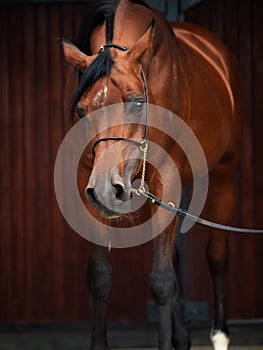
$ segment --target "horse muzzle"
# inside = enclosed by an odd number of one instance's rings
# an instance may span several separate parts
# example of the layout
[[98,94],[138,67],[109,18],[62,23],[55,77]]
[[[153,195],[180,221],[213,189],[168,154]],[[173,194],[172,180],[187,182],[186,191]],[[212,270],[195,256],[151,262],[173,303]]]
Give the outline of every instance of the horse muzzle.
[[131,183],[125,183],[121,177],[115,172],[111,177],[104,177],[96,180],[96,176],[92,174],[87,187],[86,186],[85,193],[87,198],[91,205],[96,208],[101,216],[107,218],[116,218],[128,213],[131,211],[131,199],[132,195],[131,190]]

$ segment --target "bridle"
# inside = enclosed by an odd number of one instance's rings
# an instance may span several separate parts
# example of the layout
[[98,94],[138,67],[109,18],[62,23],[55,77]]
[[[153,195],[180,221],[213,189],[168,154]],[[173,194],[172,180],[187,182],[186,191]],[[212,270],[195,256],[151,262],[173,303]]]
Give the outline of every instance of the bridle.
[[[105,141],[111,140],[120,141],[124,141],[132,143],[141,148],[141,150],[142,150],[147,147],[148,130],[149,126],[148,127],[149,113],[148,92],[146,77],[144,72],[142,68],[141,73],[144,85],[145,99],[146,110],[145,125],[144,135],[143,136],[142,141],[137,141],[132,139],[116,136],[103,137],[95,141],[91,149],[93,156],[95,153],[94,149],[100,142]],[[122,51],[126,51],[129,50],[125,47],[120,45],[109,43],[102,46],[101,47],[98,53],[99,53],[107,48],[114,48],[118,49]]]
[[[141,170],[141,176],[140,185],[138,189],[132,188],[130,191],[138,196],[142,196],[148,200],[152,203],[158,206],[163,208],[168,211],[184,218],[186,218],[198,223],[212,228],[217,229],[235,232],[246,233],[263,233],[263,230],[257,229],[251,229],[235,227],[227,225],[220,224],[201,218],[189,213],[185,210],[179,207],[176,207],[173,202],[166,203],[146,190],[144,186],[145,180],[146,171],[147,155],[148,146],[147,142],[148,138],[149,122],[149,107],[148,90],[146,77],[144,72],[142,68],[141,73],[144,85],[146,111],[144,136],[141,141],[137,141],[132,139],[116,136],[103,137],[95,141],[91,149],[93,155],[95,155],[94,149],[100,142],[105,141],[111,140],[120,141],[124,141],[132,143],[139,147],[142,153],[142,155],[138,173]],[[108,43],[100,47],[99,53],[108,48],[115,48],[123,51],[129,50],[124,46],[112,43]]]

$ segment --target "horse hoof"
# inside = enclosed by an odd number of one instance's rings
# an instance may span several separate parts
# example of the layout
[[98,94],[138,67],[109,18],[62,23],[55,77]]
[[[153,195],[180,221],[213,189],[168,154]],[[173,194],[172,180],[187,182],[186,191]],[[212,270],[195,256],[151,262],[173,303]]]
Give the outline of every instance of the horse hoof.
[[230,339],[226,334],[221,331],[211,331],[210,335],[210,339],[214,350],[228,350],[229,342],[230,344]]

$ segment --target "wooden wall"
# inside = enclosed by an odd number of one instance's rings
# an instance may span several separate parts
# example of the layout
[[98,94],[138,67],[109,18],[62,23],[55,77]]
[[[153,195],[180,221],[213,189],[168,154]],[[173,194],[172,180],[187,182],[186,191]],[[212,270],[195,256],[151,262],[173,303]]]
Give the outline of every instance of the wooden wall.
[[[82,3],[57,4],[0,5],[0,62],[1,77],[0,100],[1,107],[0,122],[1,162],[1,199],[0,203],[1,215],[0,248],[0,323],[58,321],[82,321],[90,319],[89,299],[85,281],[85,273],[87,261],[87,242],[71,230],[62,218],[55,199],[53,184],[53,168],[57,151],[66,131],[63,104],[68,98],[66,94],[70,71],[62,56],[57,40],[59,36],[74,40],[76,31],[82,17],[89,5]],[[111,260],[114,267],[113,286],[109,306],[109,317],[113,319],[144,319],[146,315],[145,301],[148,295],[148,279],[145,272],[137,277],[137,270],[144,271],[150,264],[143,253],[143,247],[112,252]],[[137,300],[133,305],[130,300]]]
[[[263,3],[259,0],[203,0],[200,4],[188,11],[185,16],[186,20],[206,27],[218,35],[225,43],[235,56],[239,69],[244,108],[244,131],[241,158],[236,177],[236,191],[237,195],[236,210],[233,220],[233,224],[245,227],[263,227],[263,140],[263,46]],[[262,296],[263,284],[263,279],[261,271],[263,264],[263,235],[230,234],[229,239],[230,244],[229,255],[229,268],[226,281],[227,309],[227,317],[232,318],[254,318],[263,316],[263,300]],[[206,245],[207,231],[196,226],[191,235],[187,238],[189,260],[188,273],[188,293],[187,298],[192,301],[202,301],[209,300],[211,305],[211,286],[205,258],[203,252]],[[198,262],[199,268],[195,268]]]
[[[60,36],[73,40],[79,23],[89,4],[74,2],[58,4],[53,3],[17,5],[13,4],[0,4],[0,70],[1,74],[0,103],[1,190],[0,211],[0,323],[23,323],[70,321],[82,321],[90,319],[89,299],[85,283],[85,274],[87,258],[87,242],[69,228],[62,217],[56,203],[53,186],[53,168],[57,150],[66,131],[64,101],[68,99],[66,92],[70,70],[63,60],[56,38]],[[239,60],[246,110],[246,126],[244,138],[244,153],[237,178],[238,200],[235,222],[242,225],[263,226],[262,215],[263,168],[262,163],[263,138],[262,83],[262,22],[260,16],[262,9],[259,1],[223,1],[209,0],[187,13],[187,19],[206,25],[220,34],[237,56]],[[113,267],[113,286],[108,308],[109,318],[116,320],[144,320],[146,316],[146,303],[149,298],[148,280],[151,258],[151,245],[147,244],[136,248],[111,251],[111,260]],[[234,318],[263,316],[261,267],[262,263],[262,237],[230,235],[231,251],[231,265],[228,277],[228,315]],[[209,279],[203,252],[205,241],[193,233],[189,237],[189,280],[186,298],[196,301],[209,299]],[[196,258],[200,263],[200,269],[196,269]],[[207,283],[200,283],[200,279]]]

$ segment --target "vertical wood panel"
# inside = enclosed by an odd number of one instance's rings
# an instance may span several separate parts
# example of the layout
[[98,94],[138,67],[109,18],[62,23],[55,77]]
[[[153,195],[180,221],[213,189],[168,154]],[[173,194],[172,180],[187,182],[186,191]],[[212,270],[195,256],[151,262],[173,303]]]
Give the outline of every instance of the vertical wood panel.
[[25,246],[26,260],[25,264],[26,272],[26,307],[25,320],[31,319],[33,318],[35,287],[35,281],[36,281],[33,267],[37,261],[36,240],[36,228],[37,216],[35,211],[37,196],[35,154],[35,133],[36,111],[35,106],[32,102],[35,98],[35,66],[37,63],[35,60],[35,48],[36,42],[35,35],[36,33],[34,25],[34,10],[33,6],[28,5],[24,7],[23,17],[24,21],[24,65],[23,69],[24,85],[24,124],[25,142],[24,146],[25,154],[24,183],[25,194],[26,193],[24,206],[25,208]]
[[255,162],[255,179],[256,177],[255,192],[257,193],[255,211],[256,209],[256,216],[255,216],[257,227],[262,223],[263,194],[263,165],[262,156],[263,148],[262,144],[263,136],[263,91],[262,87],[263,75],[263,65],[261,59],[263,55],[263,27],[262,23],[263,19],[263,2],[259,1],[254,1],[253,6],[253,16],[254,20],[253,27],[253,39],[252,66],[254,83],[253,90],[253,97],[252,102],[255,114],[254,143],[254,156],[253,158]]
[[221,0],[222,1],[216,0],[209,0],[211,1],[210,10],[210,19],[211,17],[210,24],[210,30],[216,33],[217,33],[218,38],[223,39],[224,29],[223,30],[224,18],[224,2]]
[[[38,255],[35,267],[35,277],[38,281],[37,292],[35,298],[36,317],[39,319],[47,319],[49,310],[51,289],[50,280],[51,263],[50,250],[51,241],[50,220],[50,205],[48,196],[49,192],[51,180],[49,170],[50,164],[49,153],[50,155],[49,130],[50,112],[48,107],[49,97],[49,91],[48,86],[49,80],[48,53],[49,39],[47,36],[47,9],[45,4],[36,5],[35,16],[35,29],[38,34],[35,57],[37,63],[36,68],[36,80],[37,88],[35,118],[35,132],[36,136],[35,143],[35,168],[37,172],[36,185],[36,210],[38,214],[37,221],[37,233],[36,246]],[[40,304],[39,300],[44,300]]]
[[[62,100],[62,88],[61,90],[63,73],[62,64],[62,58],[60,54],[60,49],[56,37],[60,37],[61,19],[59,9],[59,5],[55,5],[51,10],[49,7],[48,21],[50,43],[49,62],[50,71],[49,88],[50,94],[49,98],[50,122],[50,135],[51,145],[50,156],[52,166],[50,170],[50,177],[53,178],[53,170],[56,158],[56,154],[65,133],[65,129],[61,117],[63,114],[63,107],[60,103]],[[63,290],[64,282],[63,263],[64,259],[63,244],[63,235],[65,228],[64,222],[57,205],[53,189],[53,182],[50,182],[50,189],[51,215],[51,231],[53,234],[51,245],[52,265],[51,277],[52,289],[52,294],[51,298],[52,302],[52,318],[56,316],[59,320],[63,320],[63,311],[65,303],[64,294],[60,292]]]
[[240,74],[242,97],[243,101],[244,119],[243,144],[241,166],[241,173],[240,173],[242,185],[246,184],[246,196],[241,196],[241,216],[242,224],[246,226],[253,226],[254,222],[253,208],[254,200],[254,175],[253,171],[254,167],[253,160],[253,149],[252,151],[253,144],[252,140],[253,124],[253,113],[252,98],[253,94],[252,67],[252,35],[253,37],[252,28],[252,1],[242,1],[239,5],[237,9],[239,17],[238,16],[239,38],[239,45],[237,55],[241,74]]
[[2,76],[3,85],[0,91],[0,100],[2,112],[0,122],[0,139],[1,151],[0,155],[1,167],[0,178],[1,182],[0,217],[1,222],[0,245],[0,257],[1,261],[0,278],[0,288],[1,292],[0,305],[0,322],[11,322],[13,318],[13,292],[11,276],[13,271],[12,254],[11,218],[11,201],[10,190],[11,186],[10,175],[10,155],[11,151],[10,128],[9,118],[10,112],[10,103],[11,98],[10,93],[10,84],[9,77],[10,65],[9,48],[10,44],[8,41],[8,10],[6,6],[2,6],[0,13],[0,49],[1,53],[0,57],[2,70],[1,78]]
[[224,14],[223,23],[224,35],[223,40],[232,53],[234,54],[238,52],[238,13],[237,9],[238,9],[239,2],[238,0],[234,0],[228,1],[229,0],[224,0]]
[[23,39],[23,31],[22,22],[20,14],[20,7],[17,7],[9,16],[10,25],[11,29],[10,33],[12,40],[15,45],[10,46],[10,60],[11,70],[9,73],[11,97],[10,103],[11,109],[9,114],[10,122],[11,145],[12,149],[10,156],[11,168],[11,202],[12,224],[11,229],[13,249],[13,262],[15,269],[12,274],[14,293],[14,310],[15,316],[19,321],[23,320],[25,296],[25,291],[24,284],[25,280],[24,251],[24,232],[23,228],[24,218],[24,199],[23,178],[24,164],[23,129],[23,119],[22,110],[23,106],[22,102],[23,96],[22,76],[21,75],[23,63],[22,61]]
[[[240,221],[244,226],[254,227],[254,216],[253,214],[255,202],[254,189],[254,179],[253,148],[253,144],[252,140],[253,134],[253,111],[252,100],[253,92],[252,69],[252,62],[251,49],[253,32],[252,34],[252,2],[243,1],[239,5],[237,10],[238,16],[237,20],[239,41],[238,39],[238,50],[236,54],[241,72],[240,77],[244,114],[244,126],[242,152],[240,164],[240,186],[239,190],[243,192],[240,198]],[[240,269],[246,273],[243,276],[236,272],[239,283],[242,287],[242,294],[246,296],[247,301],[246,306],[243,311],[244,317],[248,317],[248,310],[254,314],[256,306],[255,300],[251,295],[255,290],[256,278],[254,269],[248,270],[248,266],[253,266],[254,260],[255,241],[245,234],[239,241],[239,250],[236,256],[237,259],[241,257],[239,264]],[[238,303],[236,303],[236,312],[238,312]],[[244,193],[243,185],[246,188]],[[235,273],[231,268],[230,272]]]

